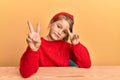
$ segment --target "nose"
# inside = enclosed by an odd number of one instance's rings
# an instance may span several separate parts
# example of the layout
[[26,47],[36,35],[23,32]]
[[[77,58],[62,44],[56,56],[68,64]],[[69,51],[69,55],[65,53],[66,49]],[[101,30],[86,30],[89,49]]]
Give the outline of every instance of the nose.
[[62,30],[59,30],[58,33],[60,36],[62,34]]

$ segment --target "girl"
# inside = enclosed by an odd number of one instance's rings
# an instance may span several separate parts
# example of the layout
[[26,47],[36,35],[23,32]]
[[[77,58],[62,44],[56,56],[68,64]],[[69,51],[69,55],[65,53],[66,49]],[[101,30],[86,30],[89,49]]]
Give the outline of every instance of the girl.
[[[89,68],[91,66],[91,62],[89,54],[87,48],[80,43],[79,40],[79,36],[77,34],[73,33],[73,29],[74,19],[73,15],[70,14],[65,12],[62,12],[58,13],[54,16],[53,17],[50,21],[49,26],[50,30],[47,36],[43,37],[40,37],[39,32],[40,34],[40,27],[38,23],[37,28],[37,29],[35,32],[34,30],[31,23],[28,20],[28,24],[30,31],[26,40],[27,40],[28,46],[21,59],[20,64],[20,72],[22,76],[26,78],[27,77],[31,76],[33,73],[37,72],[38,68],[41,67],[51,67],[55,66],[55,67],[59,66],[65,67],[69,66],[69,59],[73,60],[78,66],[78,67],[83,68]],[[69,35],[70,37],[71,43],[69,43],[67,42]]]

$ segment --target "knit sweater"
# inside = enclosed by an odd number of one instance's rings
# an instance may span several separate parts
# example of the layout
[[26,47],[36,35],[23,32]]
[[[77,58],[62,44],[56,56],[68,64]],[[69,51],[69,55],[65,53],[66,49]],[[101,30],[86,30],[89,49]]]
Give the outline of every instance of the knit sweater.
[[80,43],[79,43],[75,45],[73,45],[63,40],[55,41],[50,41],[46,40],[43,38],[41,38],[41,44],[39,49],[37,50],[39,51],[32,51],[28,46],[27,48],[22,57],[21,56],[20,65],[20,72],[23,77],[28,77],[34,73],[37,72],[38,68],[41,67],[68,67],[69,65],[69,59],[71,59],[79,66],[77,67],[85,68],[89,68],[91,66],[91,62],[89,54],[87,48]]

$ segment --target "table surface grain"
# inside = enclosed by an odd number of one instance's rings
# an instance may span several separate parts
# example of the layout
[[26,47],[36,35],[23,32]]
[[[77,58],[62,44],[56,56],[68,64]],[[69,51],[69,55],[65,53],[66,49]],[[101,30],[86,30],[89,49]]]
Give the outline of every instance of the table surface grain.
[[[120,66],[92,66],[92,67],[88,69],[84,68],[72,67],[39,67],[39,71],[38,69],[37,73],[33,74],[31,77],[27,78],[26,77],[26,80],[81,80],[79,79],[84,80],[120,80]],[[19,67],[0,67],[0,80],[25,80],[25,79],[25,78],[22,77],[19,72]]]

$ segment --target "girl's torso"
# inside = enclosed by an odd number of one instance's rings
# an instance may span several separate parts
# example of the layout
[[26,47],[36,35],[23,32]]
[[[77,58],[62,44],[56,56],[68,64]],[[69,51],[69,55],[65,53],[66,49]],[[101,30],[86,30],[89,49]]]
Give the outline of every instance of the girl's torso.
[[69,66],[69,62],[70,48],[70,44],[69,43],[62,40],[58,41],[50,41],[46,40],[43,38],[41,38],[41,45],[39,49],[39,66]]

